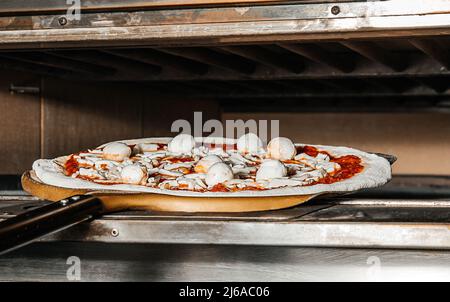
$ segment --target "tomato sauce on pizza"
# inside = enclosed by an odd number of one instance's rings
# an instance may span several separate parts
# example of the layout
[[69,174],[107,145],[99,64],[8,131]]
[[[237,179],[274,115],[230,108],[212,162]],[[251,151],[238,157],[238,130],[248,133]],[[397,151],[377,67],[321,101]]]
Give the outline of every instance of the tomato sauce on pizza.
[[285,139],[274,148],[270,142],[266,149],[257,141],[256,147],[237,143],[231,144],[205,143],[200,146],[193,140],[157,144],[147,143],[143,146],[139,144],[112,143],[103,147],[69,155],[64,164],[64,175],[81,179],[101,184],[126,184],[146,186],[171,190],[184,190],[202,192],[222,192],[261,191],[284,187],[311,186],[318,184],[331,184],[351,178],[365,170],[361,158],[355,155],[334,156],[329,152],[310,145],[296,146]]

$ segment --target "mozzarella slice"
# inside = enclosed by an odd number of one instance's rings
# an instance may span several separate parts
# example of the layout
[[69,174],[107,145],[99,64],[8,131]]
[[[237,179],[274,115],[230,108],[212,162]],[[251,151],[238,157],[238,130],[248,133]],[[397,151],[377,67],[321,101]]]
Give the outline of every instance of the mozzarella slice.
[[290,139],[283,137],[279,137],[272,139],[269,143],[267,147],[267,154],[269,158],[280,160],[289,160],[293,158],[296,154],[296,149],[294,144]]
[[193,174],[188,174],[184,175],[185,178],[198,179],[202,180],[206,179],[206,174],[202,173],[191,173]]
[[241,165],[252,164],[253,162],[247,159],[237,152],[230,152],[230,156],[228,159],[232,164],[237,165]]
[[318,164],[317,164],[316,168],[319,169],[324,169],[328,174],[332,173],[337,170],[340,169],[340,165],[338,163],[330,162],[322,162]]
[[118,142],[114,142],[109,144],[108,144],[104,147],[103,152],[103,158],[109,160],[119,161],[123,161],[128,158],[130,157],[132,151],[130,147],[127,145],[123,143]]
[[179,134],[172,139],[168,145],[168,151],[177,154],[190,154],[195,146],[195,141],[194,137],[188,134]]
[[256,171],[258,169],[255,167],[249,167],[238,165],[240,166],[236,166],[232,167],[233,173],[236,175],[241,175],[245,177],[250,177],[251,173]]
[[261,152],[263,148],[263,143],[262,141],[256,134],[252,133],[248,133],[246,134],[241,136],[237,141],[237,150],[241,153],[247,153],[256,154]]
[[193,163],[185,162],[187,163],[171,163],[165,164],[162,168],[166,170],[174,170],[182,168],[185,168],[190,169],[192,167]]
[[104,179],[98,172],[93,169],[89,168],[90,169],[84,168],[80,168],[79,171],[78,170],[80,176],[86,177],[90,179]]
[[297,172],[297,174],[291,177],[293,178],[290,179],[300,180],[305,182],[306,183],[311,183],[315,181],[317,181],[325,176],[326,176],[327,172],[323,169],[317,169],[319,170],[315,170],[307,172]]
[[318,162],[317,162],[316,158],[310,156],[304,153],[298,154],[300,155],[295,156],[295,160],[301,161],[303,163],[315,169],[316,166]]
[[138,144],[136,147],[139,152],[139,153],[150,152],[154,152],[158,151],[159,146],[157,144],[149,143],[140,143],[142,144]]
[[100,160],[95,162],[95,169],[98,170],[110,170],[114,168],[118,165],[120,165],[120,164],[114,161],[108,160]]
[[227,164],[220,162],[211,166],[209,169],[205,180],[207,185],[211,187],[217,184],[233,179],[234,177],[232,170]]
[[316,160],[319,161],[329,161],[330,159],[328,155],[323,153],[318,153],[316,157]]
[[138,164],[131,164],[133,165],[124,166],[121,172],[121,176],[122,180],[124,183],[133,184],[140,184],[146,180],[147,174],[148,173],[145,173],[143,167]]
[[208,154],[212,155],[216,155],[221,157],[222,158],[230,157],[229,156],[229,154],[221,148],[213,148],[208,151]]
[[210,152],[208,148],[204,146],[201,146],[193,148],[192,153],[194,156],[198,156],[203,157],[207,156],[209,152]]
[[271,189],[283,187],[287,187],[298,186],[303,184],[303,182],[299,180],[286,178],[275,178],[265,181],[259,181],[260,185],[264,188],[267,189]]
[[284,165],[284,164],[277,160],[265,160],[261,165],[256,174],[256,179],[259,180],[267,180],[275,178],[279,178],[283,177],[287,175],[287,169]]
[[241,189],[247,187],[259,187],[259,184],[255,182],[251,179],[233,179],[228,181],[227,181],[223,184],[229,188],[237,188]]
[[219,156],[215,155],[209,155],[205,157],[204,157],[198,161],[194,168],[194,171],[198,173],[207,173],[210,167],[217,163],[223,162],[222,161],[222,160]]
[[184,175],[184,173],[176,171],[163,169],[159,169],[159,174],[168,177],[179,177]]

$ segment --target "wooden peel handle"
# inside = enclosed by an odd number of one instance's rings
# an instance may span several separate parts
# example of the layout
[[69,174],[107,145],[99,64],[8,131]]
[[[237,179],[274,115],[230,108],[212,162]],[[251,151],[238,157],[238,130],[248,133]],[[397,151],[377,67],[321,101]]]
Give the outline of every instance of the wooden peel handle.
[[101,200],[95,196],[83,195],[79,195],[46,205],[5,220],[0,222],[0,254],[3,254],[30,243],[41,237],[64,229],[92,218],[96,215],[103,213],[103,205]]

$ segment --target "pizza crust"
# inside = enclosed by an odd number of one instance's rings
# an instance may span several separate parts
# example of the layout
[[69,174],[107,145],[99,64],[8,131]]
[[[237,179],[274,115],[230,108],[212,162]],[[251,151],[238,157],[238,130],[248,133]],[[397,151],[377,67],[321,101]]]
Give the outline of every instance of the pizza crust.
[[[386,159],[374,154],[364,152],[353,148],[318,145],[302,144],[296,144],[296,146],[312,146],[325,151],[335,157],[346,155],[355,155],[361,158],[361,163],[364,167],[363,171],[348,179],[330,184],[317,184],[309,186],[287,187],[258,191],[216,192],[200,192],[176,190],[163,189],[124,184],[108,185],[97,184],[89,181],[70,177],[65,175],[62,167],[55,162],[63,163],[69,156],[64,156],[54,160],[46,159],[42,159],[36,160],[33,164],[33,170],[40,181],[47,184],[64,188],[89,190],[92,191],[110,191],[129,192],[152,193],[179,196],[204,197],[257,197],[280,196],[305,195],[331,193],[341,193],[376,187],[386,184],[391,178],[391,167],[389,163]],[[143,143],[167,143],[173,138],[167,137],[162,137],[158,138],[148,138],[118,141],[131,145]],[[197,142],[221,144],[234,144],[237,140],[224,138],[196,138]]]

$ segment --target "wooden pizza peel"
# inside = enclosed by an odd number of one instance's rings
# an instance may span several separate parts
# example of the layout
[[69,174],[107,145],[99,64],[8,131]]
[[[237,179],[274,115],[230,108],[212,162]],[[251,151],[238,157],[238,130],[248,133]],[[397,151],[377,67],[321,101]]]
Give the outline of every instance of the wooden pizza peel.
[[[24,213],[0,222],[0,255],[30,243],[44,236],[70,227],[77,224],[94,218],[105,213],[120,211],[131,209],[171,212],[250,212],[282,209],[296,206],[316,197],[321,194],[308,195],[265,197],[217,197],[213,198],[197,197],[183,197],[159,194],[141,193],[132,193],[112,191],[99,191],[93,192],[85,190],[70,189],[48,185],[41,182],[32,171],[27,171],[22,176],[22,185],[24,190],[37,197],[54,202],[42,207]],[[392,164],[396,161],[396,157],[390,155],[378,154],[386,159]]]
[[274,197],[217,197],[213,198],[197,197],[176,196],[159,194],[106,191],[89,192],[88,190],[79,190],[69,189],[43,184],[30,175],[31,170],[22,175],[22,186],[24,190],[34,196],[51,201],[59,201],[77,195],[92,195],[101,199],[105,208],[105,212],[112,212],[132,209],[135,210],[145,210],[171,212],[207,212],[211,213],[224,212],[250,212],[274,210],[292,207],[305,202],[317,196],[317,195],[278,196]]
[[6,253],[32,242],[44,236],[67,228],[106,213],[132,209],[171,212],[251,212],[273,210],[292,207],[305,202],[318,195],[281,196],[273,197],[218,197],[214,198],[196,197],[185,197],[146,193],[134,193],[111,191],[99,191],[93,192],[85,190],[69,189],[48,185],[41,182],[34,176],[32,171],[27,171],[22,176],[22,186],[25,191],[36,197],[54,202],[47,205],[0,222],[0,254]]

